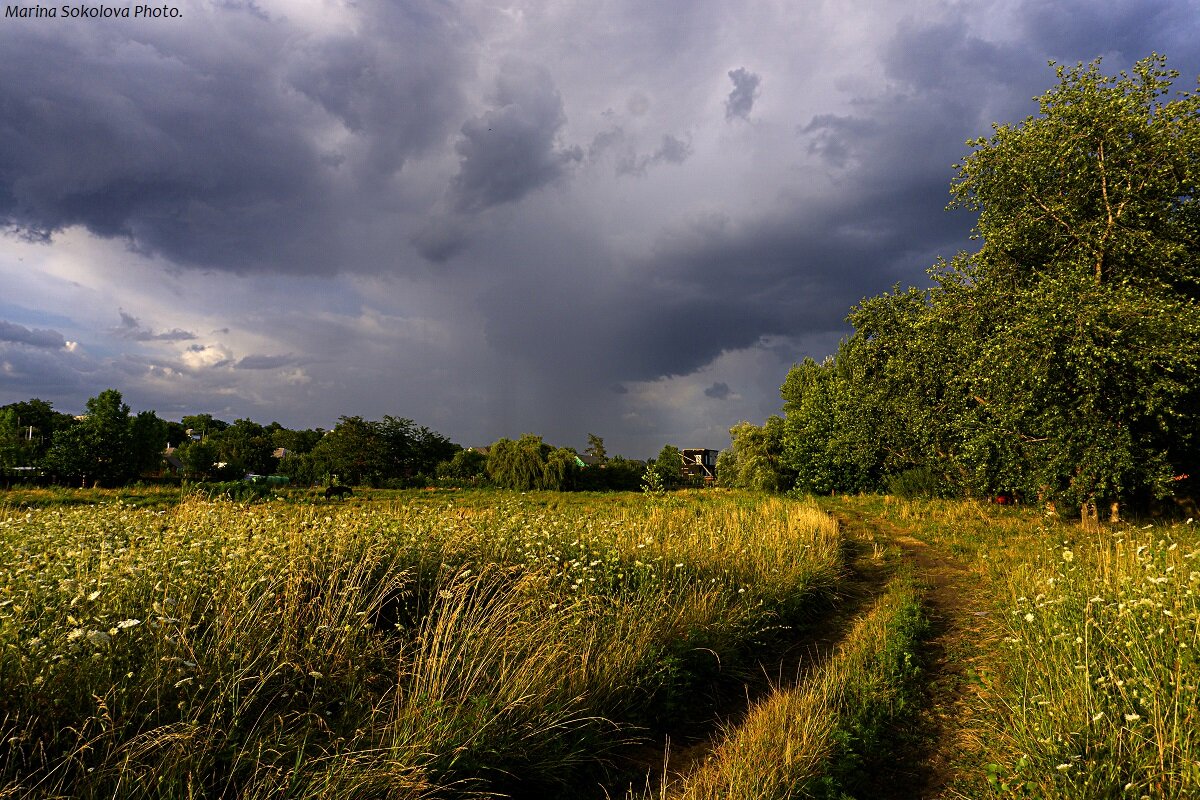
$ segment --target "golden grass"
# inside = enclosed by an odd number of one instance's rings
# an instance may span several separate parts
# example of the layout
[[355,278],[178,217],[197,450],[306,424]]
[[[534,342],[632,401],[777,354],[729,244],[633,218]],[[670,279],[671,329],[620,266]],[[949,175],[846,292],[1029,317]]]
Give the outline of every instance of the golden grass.
[[536,789],[555,793],[596,770],[646,725],[693,701],[710,671],[735,664],[835,586],[842,566],[837,526],[806,503],[717,493],[655,500],[571,498],[491,493],[448,502],[242,505],[193,499],[158,511],[117,504],[0,510],[0,793],[85,797],[425,797]]

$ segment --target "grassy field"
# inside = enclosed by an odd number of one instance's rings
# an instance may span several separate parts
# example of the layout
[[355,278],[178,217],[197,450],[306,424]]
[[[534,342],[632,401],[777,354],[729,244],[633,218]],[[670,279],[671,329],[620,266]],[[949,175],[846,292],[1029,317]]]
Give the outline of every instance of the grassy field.
[[[439,491],[379,492],[331,503],[297,490],[270,502],[232,504],[148,489],[116,492],[34,490],[9,493],[0,509],[0,797],[446,798],[475,797],[837,798],[868,796],[886,782],[892,749],[929,761],[937,748],[955,750],[937,797],[1180,798],[1200,796],[1200,535],[1193,524],[1120,524],[1095,535],[1031,509],[872,497],[822,500],[829,513],[856,518],[854,541],[812,502],[714,490],[665,496]],[[727,717],[703,751],[646,779],[646,748],[689,725],[705,722],[746,684],[757,684],[753,701]],[[832,643],[791,676],[764,668],[793,663],[783,653],[818,637]],[[931,589],[930,558],[957,564],[963,579]],[[922,720],[949,716],[958,738],[922,734]],[[933,635],[959,668],[949,671],[925,659]],[[926,614],[935,595],[942,633],[931,634]],[[946,625],[957,613],[971,625]]]
[[958,643],[960,657],[980,665],[969,672],[978,698],[967,721],[978,747],[959,767],[957,796],[1052,798],[1200,798],[1200,596],[1200,533],[1193,522],[1171,524],[1145,521],[1111,526],[1099,533],[1085,533],[1078,525],[1034,509],[1009,509],[964,502],[842,498],[824,503],[829,509],[848,508],[889,522],[958,559],[971,571],[971,581],[988,609],[979,640]]
[[701,708],[713,689],[795,634],[790,628],[826,607],[843,568],[843,546],[833,521],[805,502],[710,492],[652,500],[639,496],[413,492],[340,503],[147,502],[150,492],[98,504],[44,502],[34,495],[0,509],[0,796],[83,797],[423,797],[561,794],[569,787],[615,780],[611,768],[634,742]]

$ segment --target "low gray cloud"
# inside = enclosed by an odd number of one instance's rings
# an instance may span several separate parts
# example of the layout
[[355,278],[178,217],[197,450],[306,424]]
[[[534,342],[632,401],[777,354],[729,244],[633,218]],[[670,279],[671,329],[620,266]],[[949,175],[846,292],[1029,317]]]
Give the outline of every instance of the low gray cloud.
[[566,120],[562,100],[548,71],[542,67],[510,59],[503,65],[488,101],[491,109],[465,122],[455,149],[461,159],[459,171],[451,185],[454,207],[460,212],[477,213],[497,205],[514,202],[562,177],[570,164],[582,160],[583,152],[579,147],[561,147],[556,138]]
[[748,119],[759,93],[758,91],[761,80],[760,76],[750,72],[742,66],[727,73],[734,85],[726,100],[725,107],[725,120],[742,119]]
[[728,397],[731,393],[730,387],[725,382],[714,382],[711,386],[707,387],[704,391],[705,396],[715,399],[722,400]]
[[269,370],[292,365],[298,362],[293,355],[275,355],[251,354],[240,359],[233,365],[236,369],[259,370]]
[[120,309],[121,324],[112,330],[116,335],[124,339],[143,342],[154,341],[171,342],[197,339],[197,334],[177,328],[167,331],[155,332],[143,327],[139,319]]
[[7,342],[26,345],[39,348],[59,349],[65,347],[66,343],[62,334],[56,331],[48,329],[27,328],[21,325],[0,319],[0,342]]
[[645,175],[649,167],[662,163],[677,165],[683,164],[692,153],[692,146],[689,142],[666,133],[662,138],[661,144],[653,153],[639,155],[630,151],[623,155],[617,160],[616,171],[617,175],[633,175],[640,176]]

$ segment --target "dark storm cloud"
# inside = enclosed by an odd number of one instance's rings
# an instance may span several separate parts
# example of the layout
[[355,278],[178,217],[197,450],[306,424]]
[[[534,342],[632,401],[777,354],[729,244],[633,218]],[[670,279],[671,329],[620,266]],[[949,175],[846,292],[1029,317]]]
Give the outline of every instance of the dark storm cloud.
[[30,329],[18,324],[0,320],[0,342],[7,342],[26,345],[33,347],[55,349],[63,348],[66,344],[63,335],[56,331],[48,329]]
[[0,404],[31,397],[42,397],[61,407],[60,398],[72,397],[76,407],[80,407],[88,392],[95,393],[100,389],[92,389],[94,374],[90,364],[62,348],[20,346],[9,343],[0,337]]
[[439,215],[431,218],[415,233],[410,238],[410,242],[420,255],[429,261],[438,264],[444,263],[464,251],[469,243],[468,222],[458,215]]
[[732,120],[736,118],[748,119],[758,95],[758,89],[761,79],[759,75],[749,72],[744,68],[740,67],[727,73],[734,85],[734,89],[729,93],[725,106],[725,114],[726,120]]
[[[148,24],[8,25],[0,52],[0,218],[7,227],[50,234],[80,224],[96,235],[126,239],[138,251],[163,255],[176,264],[243,270],[262,268],[285,272],[316,272],[363,266],[349,262],[357,234],[346,220],[372,192],[363,175],[386,181],[413,155],[444,139],[459,105],[457,82],[462,70],[454,33],[434,3],[366,3],[357,7],[366,35],[348,37],[303,31],[285,20],[252,13],[234,5],[188,5],[183,21],[168,26]],[[339,195],[358,179],[352,203]]]
[[[934,258],[920,250],[927,245],[909,225],[912,215],[897,214],[896,221],[866,204],[828,210],[802,220],[788,215],[741,225],[725,225],[718,220],[683,232],[662,244],[651,256],[622,270],[619,277],[583,265],[573,272],[557,271],[549,253],[544,267],[522,275],[508,275],[488,293],[485,310],[489,336],[498,349],[523,354],[565,382],[602,386],[694,372],[725,351],[755,346],[766,336],[825,332],[844,329],[843,319],[850,305],[862,298],[861,279],[866,266],[879,270],[882,289],[900,266],[917,273]],[[927,205],[940,214],[944,200],[943,185]],[[567,242],[563,248],[575,253],[585,248]]]
[[556,138],[566,119],[561,98],[548,71],[542,67],[509,60],[502,67],[487,103],[493,108],[465,122],[455,149],[461,159],[460,168],[451,185],[455,209],[467,213],[477,213],[497,205],[514,202],[561,177],[569,165],[582,159],[582,150],[577,147],[561,148]]
[[1085,62],[1102,55],[1106,55],[1105,72],[1126,69],[1135,61],[1155,51],[1167,55],[1172,64],[1183,69],[1182,84],[1195,85],[1197,63],[1200,59],[1200,42],[1196,4],[1191,2],[1178,3],[1161,0],[1117,0],[1100,4],[1077,0],[1063,0],[1053,3],[1026,0],[1017,7],[1015,17],[1020,26],[1020,34],[1032,50],[1064,63]]
[[139,319],[121,310],[120,312],[121,324],[112,331],[117,335],[122,338],[134,341],[161,341],[166,342],[192,340],[197,338],[196,334],[177,328],[168,331],[154,332],[143,327]]
[[[498,346],[553,369],[555,376],[598,387],[695,372],[723,353],[759,346],[768,337],[832,341],[849,331],[845,318],[852,305],[897,283],[928,285],[926,271],[937,259],[971,247],[969,213],[945,211],[954,164],[967,152],[966,139],[986,133],[992,119],[1020,119],[1034,109],[1029,99],[1050,73],[1033,57],[969,38],[963,26],[914,26],[902,27],[884,48],[887,73],[904,91],[879,91],[869,85],[847,105],[849,113],[818,113],[797,125],[795,147],[818,157],[811,175],[799,178],[794,192],[783,188],[774,207],[747,213],[731,202],[729,210],[664,233],[653,250],[617,271],[579,259],[569,273],[554,269],[550,252],[543,267],[532,266],[492,289],[485,306],[489,335]],[[956,69],[909,54],[926,52],[936,38],[961,62]],[[1018,62],[1032,62],[1026,80],[993,88],[997,74]],[[575,252],[594,251],[594,245],[569,243],[559,249]],[[805,185],[813,181],[829,187],[818,195]],[[546,330],[571,330],[571,336],[546,336]]]
[[731,393],[730,387],[725,382],[714,382],[711,386],[707,387],[704,391],[705,396],[719,400],[727,398]]

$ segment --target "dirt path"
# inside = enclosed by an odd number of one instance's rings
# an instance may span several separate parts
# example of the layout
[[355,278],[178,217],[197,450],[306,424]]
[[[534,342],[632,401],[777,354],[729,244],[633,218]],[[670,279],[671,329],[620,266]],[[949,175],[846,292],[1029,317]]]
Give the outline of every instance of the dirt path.
[[713,697],[702,714],[658,735],[656,741],[645,745],[632,755],[622,771],[645,776],[634,784],[656,797],[664,779],[669,784],[676,784],[698,767],[721,739],[725,730],[738,724],[755,704],[776,688],[795,686],[821,667],[886,586],[894,570],[867,543],[854,536],[847,536],[847,574],[839,583],[836,594],[818,618],[794,631],[794,645],[756,664],[752,675],[723,687],[719,695]]
[[940,800],[964,796],[952,788],[957,774],[977,748],[977,741],[966,721],[972,718],[982,687],[975,665],[978,658],[978,644],[985,633],[988,612],[975,591],[970,569],[943,549],[913,537],[912,532],[874,515],[868,516],[848,507],[826,507],[852,537],[897,546],[913,570],[913,574],[924,589],[931,630],[923,651],[925,675],[923,704],[907,731],[898,732],[893,769],[887,769],[872,777],[875,791],[867,795],[886,800]]
[[[931,629],[923,650],[925,677],[922,704],[904,730],[895,730],[893,756],[886,764],[876,765],[861,796],[875,800],[947,800],[966,796],[951,789],[958,767],[977,748],[965,724],[980,688],[972,664],[987,614],[973,592],[970,570],[948,553],[913,536],[913,532],[874,515],[832,503],[822,505],[838,521],[846,535],[848,572],[828,613],[796,633],[796,644],[785,652],[759,664],[760,679],[746,681],[714,698],[707,714],[689,720],[640,749],[622,771],[646,775],[644,790],[655,797],[664,779],[674,785],[701,764],[729,726],[737,725],[751,707],[775,687],[795,686],[823,664],[875,598],[881,594],[896,569],[881,556],[890,545],[898,549],[923,588]],[[623,792],[605,796],[620,797]]]

